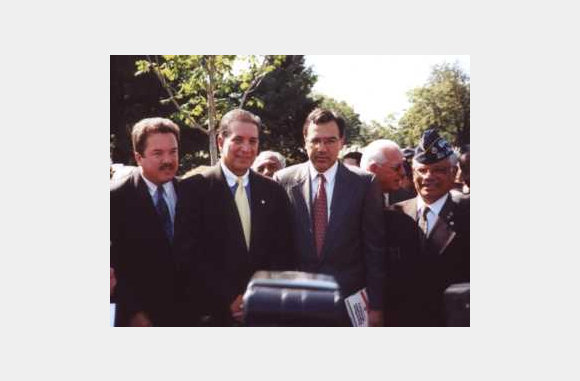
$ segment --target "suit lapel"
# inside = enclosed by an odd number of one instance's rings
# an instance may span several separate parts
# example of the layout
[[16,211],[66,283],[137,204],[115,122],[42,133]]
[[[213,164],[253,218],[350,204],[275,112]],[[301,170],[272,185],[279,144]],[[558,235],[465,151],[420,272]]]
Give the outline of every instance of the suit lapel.
[[163,226],[155,208],[154,202],[151,196],[147,185],[141,176],[139,168],[133,171],[133,183],[136,189],[137,196],[139,199],[138,205],[142,205],[144,216],[150,220],[156,227],[153,231],[157,232],[166,239],[167,238],[163,230]]
[[350,172],[339,162],[336,174],[332,199],[331,204],[331,211],[330,218],[325,237],[322,253],[322,258],[324,258],[327,251],[332,247],[331,243],[335,241],[335,237],[339,227],[349,204],[350,196],[352,192]]
[[292,201],[296,206],[297,212],[296,212],[300,219],[300,225],[305,231],[308,249],[307,248],[308,253],[306,255],[309,257],[317,258],[314,239],[313,228],[313,223],[311,213],[311,196],[309,170],[308,162],[305,162],[297,171],[295,177],[294,185],[291,190]]
[[304,165],[297,173],[296,178],[296,185],[293,186],[292,190],[294,198],[302,204],[301,209],[303,208],[302,212],[305,212],[309,219],[311,214],[311,201],[310,180],[308,166]]
[[251,214],[251,225],[250,248],[250,253],[256,246],[256,241],[255,239],[257,231],[262,231],[261,224],[269,222],[261,215],[266,205],[267,201],[263,193],[263,189],[256,173],[250,170],[249,174],[250,188],[250,194],[251,200],[250,204]]
[[417,199],[413,198],[400,204],[401,206],[402,211],[410,217],[415,221],[417,222],[418,221],[417,208]]
[[215,200],[216,206],[222,205],[224,217],[230,227],[230,231],[236,232],[235,236],[237,237],[236,241],[237,245],[247,251],[244,234],[236,204],[230,188],[225,177],[222,172],[219,162],[212,171],[212,175],[215,179],[216,183],[216,196]]
[[310,182],[308,170],[308,166],[304,166],[297,174],[295,184],[292,188],[292,196],[298,205],[299,209],[299,213],[303,221],[307,221],[311,224],[311,209]]
[[452,229],[454,213],[454,203],[450,194],[439,214],[429,237],[430,244],[436,253],[442,254],[452,241],[456,235],[455,231]]

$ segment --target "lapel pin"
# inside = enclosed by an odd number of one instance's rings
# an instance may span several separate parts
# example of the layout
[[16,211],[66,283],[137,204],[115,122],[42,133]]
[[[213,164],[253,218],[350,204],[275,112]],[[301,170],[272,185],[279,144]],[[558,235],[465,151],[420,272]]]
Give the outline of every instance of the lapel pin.
[[265,205],[266,201],[265,203],[265,200],[261,200],[261,204],[264,205]]

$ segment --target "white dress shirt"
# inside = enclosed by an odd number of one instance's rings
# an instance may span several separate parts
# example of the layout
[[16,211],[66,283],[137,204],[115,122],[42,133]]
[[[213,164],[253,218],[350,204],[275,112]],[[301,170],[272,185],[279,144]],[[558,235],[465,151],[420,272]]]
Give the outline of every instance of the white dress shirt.
[[[330,220],[331,212],[331,205],[336,175],[338,167],[338,160],[328,170],[323,173],[326,181],[325,183],[325,187],[327,199],[328,220]],[[314,201],[318,188],[319,179],[318,176],[319,172],[315,168],[309,160],[309,169],[311,185],[311,206]]]
[[[175,211],[177,199],[177,195],[173,185],[173,181],[168,181],[162,185],[164,190],[164,200],[166,201],[169,211],[172,224],[174,223],[175,219]],[[142,169],[140,166],[141,175],[147,186],[149,192],[155,206],[156,200],[157,185],[150,181],[143,175]]]
[[[224,174],[226,180],[230,189],[236,185],[238,184],[238,176],[228,169],[228,168],[220,159],[220,165]],[[248,169],[242,177],[242,182],[243,186],[247,188],[249,181],[249,171]]]
[[447,199],[449,195],[447,192],[446,194],[431,204],[427,204],[419,195],[417,198],[417,208],[418,216],[421,215],[426,204],[430,209],[427,215],[427,237],[431,233],[432,229],[436,222],[439,214]]

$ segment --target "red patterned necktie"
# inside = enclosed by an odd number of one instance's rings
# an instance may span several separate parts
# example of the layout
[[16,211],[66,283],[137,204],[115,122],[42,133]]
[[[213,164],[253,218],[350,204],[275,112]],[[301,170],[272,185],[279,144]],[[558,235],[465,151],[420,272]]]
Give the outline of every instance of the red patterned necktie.
[[325,234],[328,222],[327,205],[327,200],[325,186],[325,179],[324,175],[320,174],[318,176],[319,179],[318,188],[314,202],[314,230],[316,249],[318,257],[320,257],[322,248],[324,242]]

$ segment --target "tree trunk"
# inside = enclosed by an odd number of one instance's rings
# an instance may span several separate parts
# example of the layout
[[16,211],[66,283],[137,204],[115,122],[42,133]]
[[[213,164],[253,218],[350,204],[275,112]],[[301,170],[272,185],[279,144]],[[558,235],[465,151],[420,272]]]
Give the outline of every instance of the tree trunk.
[[208,125],[209,139],[209,148],[211,164],[212,166],[216,164],[218,160],[218,155],[215,124],[216,111],[214,95],[214,89],[215,57],[209,55],[207,69],[208,67],[208,86],[207,90],[208,104],[208,119],[209,127]]

